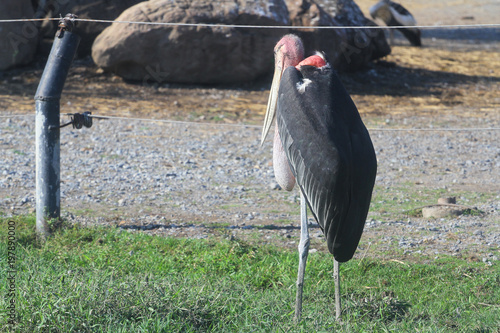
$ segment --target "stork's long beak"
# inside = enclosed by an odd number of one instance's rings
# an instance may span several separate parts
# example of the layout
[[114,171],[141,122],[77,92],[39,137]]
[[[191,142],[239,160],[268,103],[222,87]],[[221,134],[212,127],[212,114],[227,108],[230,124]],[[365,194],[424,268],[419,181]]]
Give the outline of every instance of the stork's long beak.
[[283,70],[281,64],[277,63],[275,69],[269,97],[264,122],[262,134],[261,139],[261,145],[263,144],[269,131],[273,121],[275,114],[280,83],[281,78]]

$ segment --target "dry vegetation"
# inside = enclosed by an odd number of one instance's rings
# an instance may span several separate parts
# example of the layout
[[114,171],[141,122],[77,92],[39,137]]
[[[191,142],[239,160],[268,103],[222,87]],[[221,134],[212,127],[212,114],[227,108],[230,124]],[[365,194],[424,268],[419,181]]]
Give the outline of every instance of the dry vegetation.
[[[415,48],[394,45],[392,54],[363,71],[349,74],[343,74],[342,78],[356,103],[361,113],[376,116],[405,117],[422,115],[453,115],[457,117],[479,117],[498,118],[500,79],[500,58],[495,50],[458,50],[438,49],[433,47]],[[265,78],[260,82],[231,87],[190,86],[147,83],[126,83],[120,78],[102,71],[85,61],[77,61],[67,80],[62,100],[61,112],[76,112],[91,111],[95,114],[173,119],[239,121],[260,123],[267,101],[269,78]],[[33,98],[42,71],[41,67],[26,71],[20,70],[13,71],[3,78],[0,88],[0,109],[20,113],[33,112],[34,106]]]

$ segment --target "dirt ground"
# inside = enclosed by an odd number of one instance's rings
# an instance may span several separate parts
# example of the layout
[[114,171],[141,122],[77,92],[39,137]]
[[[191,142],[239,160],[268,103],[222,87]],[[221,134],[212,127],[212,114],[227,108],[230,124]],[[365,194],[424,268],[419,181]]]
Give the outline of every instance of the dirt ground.
[[[499,47],[483,50],[470,50],[467,44],[460,49],[440,49],[433,47],[414,48],[403,45],[396,45],[389,56],[373,64],[364,71],[342,75],[343,81],[362,114],[370,114],[370,120],[376,122],[387,117],[398,119],[411,116],[435,116],[454,115],[458,122],[461,117],[491,117],[498,120],[500,75],[500,64]],[[268,97],[269,78],[237,87],[215,86],[192,86],[127,83],[115,75],[105,73],[87,60],[76,60],[68,78],[61,102],[61,113],[91,111],[96,115],[114,115],[183,120],[239,122],[260,124]],[[42,72],[42,68],[31,68],[27,70],[19,69],[5,73],[0,88],[0,109],[17,113],[29,113],[35,111],[33,98]]]

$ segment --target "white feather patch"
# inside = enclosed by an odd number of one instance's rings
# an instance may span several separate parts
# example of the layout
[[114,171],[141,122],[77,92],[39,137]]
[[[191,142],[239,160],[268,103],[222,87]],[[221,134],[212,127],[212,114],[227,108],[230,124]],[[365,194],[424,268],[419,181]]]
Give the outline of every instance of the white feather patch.
[[319,51],[316,51],[315,54],[316,55],[320,57],[326,62],[326,58],[324,53]]
[[299,82],[297,82],[296,87],[299,93],[304,93],[306,88],[312,81],[308,79],[304,79],[303,81]]

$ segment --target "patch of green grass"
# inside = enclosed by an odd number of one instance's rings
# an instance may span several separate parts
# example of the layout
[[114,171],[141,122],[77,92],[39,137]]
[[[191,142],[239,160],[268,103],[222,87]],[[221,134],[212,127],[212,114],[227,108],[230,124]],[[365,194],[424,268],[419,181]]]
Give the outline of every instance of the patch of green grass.
[[408,211],[415,209],[415,207],[420,207],[428,203],[432,203],[437,202],[437,199],[446,191],[442,189],[424,189],[418,188],[413,184],[400,184],[388,188],[379,186],[375,186],[372,199],[371,207],[371,211],[384,215],[385,214],[403,214]]
[[191,223],[196,224],[204,224],[206,226],[213,228],[226,228],[232,225],[228,222],[211,222],[210,224],[206,224],[199,222],[195,222],[197,221]]
[[[299,324],[293,321],[296,275],[298,259],[296,253],[270,246],[257,246],[238,240],[201,240],[165,238],[101,227],[87,228],[65,226],[42,244],[36,243],[34,233],[34,217],[16,217],[16,269],[15,280],[16,292],[17,332],[180,332],[317,332],[321,331],[368,332],[496,332],[500,326],[500,269],[498,264],[490,266],[449,257],[426,263],[406,263],[368,259],[352,260],[340,266],[343,307],[342,322],[335,322],[334,315],[333,264],[330,254],[316,252],[309,256],[306,274],[303,317]],[[0,327],[6,327],[7,283],[7,218],[0,221]]]
[[217,122],[218,122],[224,121],[224,115],[215,115],[211,117],[210,116],[210,120]]
[[[293,223],[298,224],[299,222],[294,219],[293,220],[289,219],[277,219],[272,221],[274,222],[272,223],[277,224],[287,224],[287,225],[291,223]],[[311,216],[310,214],[309,216]]]
[[481,216],[485,213],[482,211],[477,209],[471,208],[467,208],[469,209],[465,209],[462,214],[464,215],[475,216]]
[[15,149],[17,150],[13,150],[13,153],[17,155],[25,156],[27,154],[23,151],[22,151]]
[[411,217],[422,217],[422,208],[413,208],[415,209],[411,209],[405,212],[403,212],[407,215]]
[[[389,187],[375,186],[370,208],[371,215],[379,215],[383,217],[398,215],[402,215],[416,217],[422,217],[421,207],[427,205],[436,204],[439,197],[446,197],[450,195],[447,189],[437,188],[427,188],[408,182]],[[496,192],[487,192],[483,193],[462,191],[453,191],[453,196],[457,196],[457,204],[474,206],[484,202],[495,201]],[[480,215],[483,213],[472,208],[464,214],[474,215],[475,214]]]
[[263,209],[262,212],[268,214],[278,214],[282,213],[282,211],[277,209]]
[[223,210],[229,210],[233,208],[236,208],[244,206],[243,204],[239,203],[231,203],[229,204],[225,204],[220,206],[219,208]]

